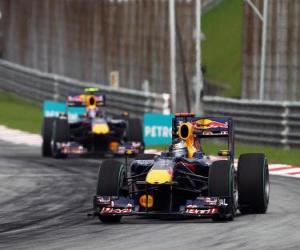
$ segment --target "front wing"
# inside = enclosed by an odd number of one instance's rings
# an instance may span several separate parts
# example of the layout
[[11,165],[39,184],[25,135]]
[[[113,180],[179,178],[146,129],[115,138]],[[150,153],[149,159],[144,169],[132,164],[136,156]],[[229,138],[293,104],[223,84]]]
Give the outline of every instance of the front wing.
[[227,206],[226,202],[225,197],[200,197],[195,200],[187,200],[185,205],[181,206],[177,211],[173,210],[163,211],[154,211],[146,208],[141,210],[140,204],[135,204],[134,200],[124,198],[118,199],[114,199],[112,197],[94,196],[94,208],[95,210],[94,215],[97,216],[101,215],[104,216],[113,216],[117,215],[128,216],[138,215],[145,216],[157,216],[162,217],[166,216],[170,217],[210,217],[216,214],[220,214],[225,212]]
[[[85,155],[89,153],[93,154],[101,152],[99,151],[95,150],[93,151],[89,150],[79,143],[75,142],[68,142],[66,143],[62,143],[58,146],[63,154],[72,155]],[[115,151],[110,151],[109,149],[102,152],[109,152],[113,153],[118,156],[121,156],[127,154],[135,155],[140,153],[143,148],[143,147],[142,143],[138,142],[127,142],[126,145],[121,143]]]

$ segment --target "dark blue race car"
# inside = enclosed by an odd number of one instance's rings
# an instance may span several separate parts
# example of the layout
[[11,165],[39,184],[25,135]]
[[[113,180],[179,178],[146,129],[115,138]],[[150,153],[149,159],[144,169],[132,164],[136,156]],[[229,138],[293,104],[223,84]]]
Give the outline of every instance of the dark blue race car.
[[[176,216],[183,217],[210,217],[215,221],[228,221],[233,220],[238,210],[243,214],[250,213],[265,213],[268,207],[269,197],[269,178],[268,163],[265,155],[260,153],[240,155],[237,166],[234,166],[234,147],[233,120],[228,117],[197,117],[189,113],[181,113],[176,115],[172,122],[173,142],[168,151],[157,155],[151,155],[143,154],[138,156],[132,161],[125,160],[125,163],[112,159],[104,161],[101,165],[98,174],[97,190],[93,200],[94,210],[94,215],[99,217],[102,222],[119,222],[122,216],[138,215],[164,217]],[[203,144],[205,140],[215,140],[224,142],[224,148],[218,152],[218,157],[210,157],[204,153]]]
[[142,125],[140,119],[130,118],[127,113],[120,114],[119,117],[108,115],[104,108],[106,96],[94,88],[88,88],[83,93],[77,94],[72,94],[68,96],[65,105],[65,110],[57,115],[51,116],[54,112],[46,112],[44,119],[42,133],[43,140],[42,147],[42,155],[46,157],[51,156],[57,158],[64,158],[70,155],[80,155],[106,153],[122,155],[127,150],[131,150],[132,154],[143,153],[144,148],[142,133]]

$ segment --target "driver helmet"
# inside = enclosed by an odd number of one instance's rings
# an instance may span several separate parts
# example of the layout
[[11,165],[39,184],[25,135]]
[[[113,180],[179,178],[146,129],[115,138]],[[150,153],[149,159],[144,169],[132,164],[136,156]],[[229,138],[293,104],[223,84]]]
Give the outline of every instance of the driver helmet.
[[171,145],[169,150],[173,155],[175,157],[186,157],[188,152],[186,144],[183,140],[177,139],[175,139],[172,143],[172,145]]

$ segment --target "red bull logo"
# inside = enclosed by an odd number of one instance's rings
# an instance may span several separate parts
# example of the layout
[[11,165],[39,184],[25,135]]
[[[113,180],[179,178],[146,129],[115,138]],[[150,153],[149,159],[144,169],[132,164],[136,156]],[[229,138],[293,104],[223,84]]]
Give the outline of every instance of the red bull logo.
[[196,129],[204,130],[208,129],[217,128],[228,128],[228,122],[223,123],[221,122],[216,121],[208,119],[202,119],[198,120],[193,123],[193,127]]

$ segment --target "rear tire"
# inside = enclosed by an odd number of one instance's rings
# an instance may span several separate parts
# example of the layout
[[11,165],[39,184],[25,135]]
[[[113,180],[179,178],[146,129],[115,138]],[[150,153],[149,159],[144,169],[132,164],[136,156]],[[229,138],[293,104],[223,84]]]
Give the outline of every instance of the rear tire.
[[67,156],[68,155],[61,152],[61,148],[59,146],[60,143],[67,143],[69,140],[69,126],[68,121],[66,117],[60,117],[56,119],[55,118],[53,125],[53,130],[51,144],[52,152],[52,156],[55,158],[66,158]]
[[140,142],[141,144],[140,150],[139,150],[138,154],[143,154],[145,146],[143,140],[143,129],[142,122],[140,119],[136,118],[129,118],[128,120],[128,124],[126,132],[126,139],[129,141],[136,142]]
[[43,121],[42,130],[42,136],[43,140],[42,145],[42,156],[45,157],[51,157],[52,153],[51,146],[51,139],[53,127],[53,122],[55,118],[49,117],[44,117]]
[[239,209],[242,214],[253,213],[266,213],[268,207],[270,187],[269,178],[268,162],[264,154],[257,153],[253,154],[243,154],[239,157],[238,168],[238,176],[239,198]]
[[[124,165],[120,162],[112,159],[104,160],[99,169],[98,176],[96,194],[98,196],[115,196],[119,197],[124,195],[122,188],[123,186],[125,175],[125,169]],[[118,215],[99,215],[99,220],[105,223],[115,223],[120,222],[122,216]],[[93,207],[96,207],[95,203]]]
[[219,161],[215,161],[212,165],[209,170],[208,193],[210,197],[227,197],[229,198],[224,198],[226,203],[228,204],[226,208],[218,214],[217,214],[212,217],[213,221],[232,221],[236,213],[237,201],[235,197],[236,188],[235,176],[234,169],[231,162],[227,160],[221,160]]
[[143,142],[143,129],[141,120],[136,118],[129,118],[128,120],[127,135],[127,139],[128,141]]

